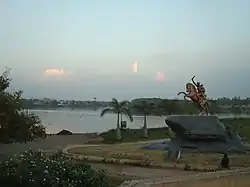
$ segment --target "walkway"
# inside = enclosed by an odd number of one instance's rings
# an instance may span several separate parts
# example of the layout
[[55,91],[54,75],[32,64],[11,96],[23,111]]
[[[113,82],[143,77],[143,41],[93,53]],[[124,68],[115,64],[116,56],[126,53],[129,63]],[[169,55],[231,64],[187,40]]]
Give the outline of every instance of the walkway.
[[[83,134],[78,134],[76,135],[70,135],[50,136],[45,139],[39,139],[32,142],[28,142],[27,144],[18,144],[20,143],[12,144],[0,144],[0,161],[7,157],[14,154],[18,154],[26,150],[30,149],[35,150],[42,149],[46,151],[52,152],[56,152],[65,148],[71,148],[77,146],[94,146],[92,145],[84,145],[84,143],[90,142],[100,141],[100,139],[92,138]],[[193,172],[188,172],[179,170],[169,169],[154,169],[138,167],[119,165],[106,164],[98,163],[91,164],[94,168],[105,169],[111,174],[117,175],[118,174],[125,175],[138,178],[154,178],[169,177],[187,175],[195,173]],[[127,144],[141,144],[148,143],[156,141],[156,140],[152,141],[148,141],[132,143]]]

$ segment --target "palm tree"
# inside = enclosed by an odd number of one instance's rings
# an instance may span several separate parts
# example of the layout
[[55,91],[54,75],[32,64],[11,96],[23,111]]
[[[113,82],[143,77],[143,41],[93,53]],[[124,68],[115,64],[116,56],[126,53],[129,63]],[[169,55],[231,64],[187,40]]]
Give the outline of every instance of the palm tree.
[[105,114],[109,113],[113,113],[117,114],[117,124],[116,133],[116,137],[119,141],[121,139],[120,122],[120,115],[122,115],[122,114],[129,118],[129,119],[132,123],[133,119],[130,109],[128,107],[129,102],[127,101],[122,101],[120,102],[116,99],[114,97],[110,103],[109,107],[103,109],[100,115],[102,118]]
[[148,138],[147,120],[147,116],[151,114],[155,114],[160,116],[160,112],[157,111],[154,103],[150,103],[146,101],[141,101],[140,103],[135,105],[134,107],[136,111],[142,114],[143,114],[144,118],[143,131],[144,129],[144,137],[147,138]]

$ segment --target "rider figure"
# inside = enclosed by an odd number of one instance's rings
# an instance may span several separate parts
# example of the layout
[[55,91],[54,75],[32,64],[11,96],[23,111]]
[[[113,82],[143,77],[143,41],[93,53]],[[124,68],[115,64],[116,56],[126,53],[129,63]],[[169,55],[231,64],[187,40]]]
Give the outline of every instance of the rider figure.
[[193,83],[197,88],[198,93],[201,97],[202,96],[206,98],[205,89],[203,85],[204,84],[202,84],[199,82],[196,83],[194,80],[195,76],[191,79]]

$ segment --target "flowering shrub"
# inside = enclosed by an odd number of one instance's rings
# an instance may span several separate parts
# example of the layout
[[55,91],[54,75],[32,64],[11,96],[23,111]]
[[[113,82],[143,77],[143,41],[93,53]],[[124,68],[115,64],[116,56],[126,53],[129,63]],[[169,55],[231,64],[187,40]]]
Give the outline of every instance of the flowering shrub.
[[45,155],[42,151],[37,152],[33,152],[30,150],[21,155],[18,157],[4,161],[0,166],[0,175],[1,187],[34,187],[32,186],[41,187],[105,187],[111,187],[108,181],[108,176],[102,171],[97,171],[93,169],[87,164],[73,164],[71,160],[67,158],[60,153],[49,156]]

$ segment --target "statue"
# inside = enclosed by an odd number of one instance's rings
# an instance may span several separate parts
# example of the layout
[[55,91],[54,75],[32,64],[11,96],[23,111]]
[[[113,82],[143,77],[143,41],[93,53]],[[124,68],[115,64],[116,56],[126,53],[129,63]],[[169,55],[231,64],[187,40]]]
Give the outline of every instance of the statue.
[[208,102],[206,97],[204,85],[199,82],[196,83],[194,80],[195,76],[191,79],[192,81],[192,83],[187,83],[186,86],[186,92],[180,92],[176,95],[184,94],[184,99],[187,100],[187,98],[190,98],[194,103],[198,105],[199,109],[199,111],[198,115],[207,115],[210,113],[211,113]]

